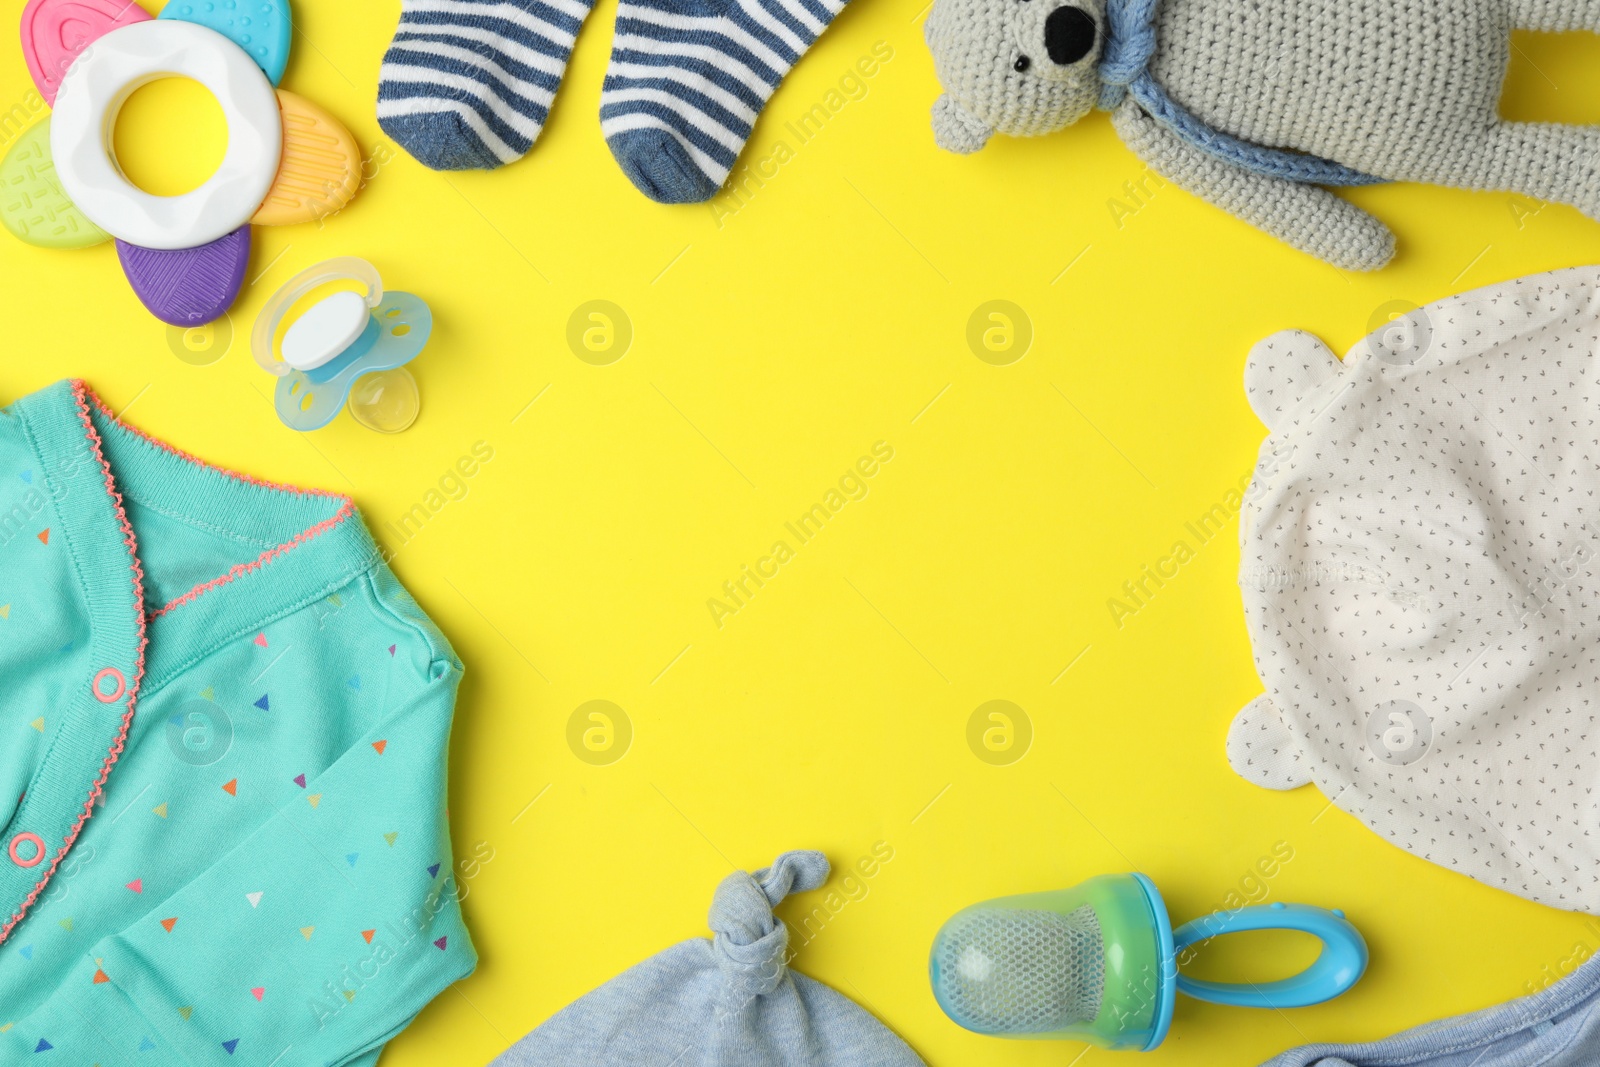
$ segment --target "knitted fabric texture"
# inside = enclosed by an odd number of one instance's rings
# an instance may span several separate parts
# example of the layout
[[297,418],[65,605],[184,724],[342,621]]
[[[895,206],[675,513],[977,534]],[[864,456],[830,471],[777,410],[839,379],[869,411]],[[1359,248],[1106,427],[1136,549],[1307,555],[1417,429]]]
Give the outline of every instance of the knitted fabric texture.
[[592,0],[402,0],[400,22],[381,66],[377,112],[381,127],[422,164],[437,170],[493,169],[523,157],[541,134]]
[[[936,141],[954,152],[975,152],[996,132],[1023,137],[1061,130],[1099,107],[1111,108],[1113,124],[1129,147],[1163,177],[1285,242],[1347,270],[1376,270],[1393,258],[1394,240],[1387,227],[1323,186],[1385,180],[1517,193],[1535,200],[1567,204],[1600,219],[1600,127],[1504,121],[1497,110],[1509,61],[1511,31],[1600,31],[1600,0],[1013,0],[935,0],[925,32],[944,94],[932,109]],[[1088,51],[1061,48],[1061,11],[1096,26],[1096,38]]]
[[1600,914],[1600,811],[1591,788],[1600,751],[1600,618],[1593,609],[1600,582],[1600,268],[1586,267],[1514,281],[1430,305],[1386,324],[1339,361],[1323,343],[1301,331],[1275,335],[1252,351],[1245,377],[1248,400],[1271,431],[1241,506],[1241,591],[1256,667],[1266,692],[1237,717],[1227,739],[1228,759],[1241,777],[1276,790],[1314,782],[1328,799],[1394,844],[1453,871],[1549,906]]
[[1098,107],[1111,112],[1131,97],[1147,114],[1187,142],[1220,159],[1256,173],[1296,182],[1341,186],[1359,186],[1385,183],[1386,179],[1375,177],[1315,156],[1250,143],[1204,123],[1172,100],[1148,69],[1157,49],[1156,13],[1159,0],[1108,0],[1106,11],[1108,38],[1100,68],[1102,87]]
[[728,178],[760,114],[786,75],[799,62],[842,9],[846,0],[770,0],[709,4],[699,0],[622,0],[618,7],[613,51],[601,92],[601,129],[616,160],[635,187],[653,200],[665,203],[703,202],[715,196]]

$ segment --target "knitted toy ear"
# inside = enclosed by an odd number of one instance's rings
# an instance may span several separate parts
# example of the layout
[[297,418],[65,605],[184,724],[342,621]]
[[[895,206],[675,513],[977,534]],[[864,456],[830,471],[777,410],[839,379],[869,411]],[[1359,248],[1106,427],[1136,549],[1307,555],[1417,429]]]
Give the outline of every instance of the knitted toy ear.
[[932,110],[932,123],[936,144],[943,149],[960,154],[970,154],[984,147],[994,131],[985,123],[965,110],[947,94],[942,94],[936,101]]
[[1280,429],[1285,415],[1316,388],[1339,373],[1343,367],[1335,354],[1319,339],[1311,334],[1298,330],[1279,333],[1260,342],[1251,350],[1244,374],[1247,398],[1253,410],[1270,431]]

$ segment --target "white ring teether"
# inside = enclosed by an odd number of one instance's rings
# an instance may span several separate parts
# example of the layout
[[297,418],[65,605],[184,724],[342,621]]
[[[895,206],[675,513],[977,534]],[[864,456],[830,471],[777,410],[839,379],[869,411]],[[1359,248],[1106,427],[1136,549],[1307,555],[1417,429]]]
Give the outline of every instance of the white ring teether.
[[[62,80],[52,116],[51,145],[55,167],[65,193],[91,221],[121,240],[145,248],[169,250],[207,245],[246,224],[260,207],[276,179],[283,148],[282,122],[274,88],[250,56],[221,33],[191,22],[165,18],[123,26],[100,37],[79,56]],[[145,84],[170,76],[187,77],[205,86],[218,100],[228,123],[228,146],[219,168],[203,185],[181,196],[157,197],[140,190],[127,180],[113,158],[112,137],[118,112],[132,93]]]

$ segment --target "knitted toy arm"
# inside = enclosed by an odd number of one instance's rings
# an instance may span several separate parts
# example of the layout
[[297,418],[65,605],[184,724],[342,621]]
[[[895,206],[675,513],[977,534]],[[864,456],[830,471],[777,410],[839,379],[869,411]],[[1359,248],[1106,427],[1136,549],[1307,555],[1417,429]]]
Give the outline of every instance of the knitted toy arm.
[[1130,99],[1113,111],[1112,123],[1126,145],[1158,173],[1194,194],[1292,246],[1346,270],[1377,270],[1393,258],[1396,239],[1386,226],[1371,215],[1320,186],[1299,183],[1246,171],[1204,152],[1172,134]]

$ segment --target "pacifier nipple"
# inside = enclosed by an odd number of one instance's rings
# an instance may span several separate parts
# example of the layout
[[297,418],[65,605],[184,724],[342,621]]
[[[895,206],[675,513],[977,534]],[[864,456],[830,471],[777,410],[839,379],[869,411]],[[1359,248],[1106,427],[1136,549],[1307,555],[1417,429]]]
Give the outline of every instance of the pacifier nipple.
[[357,380],[352,387],[347,405],[350,412],[357,422],[371,430],[383,433],[399,433],[410,427],[415,421],[420,410],[420,397],[415,378],[404,367],[392,370],[371,373]]

